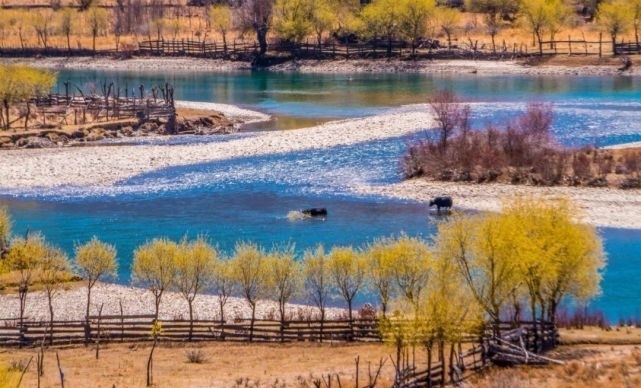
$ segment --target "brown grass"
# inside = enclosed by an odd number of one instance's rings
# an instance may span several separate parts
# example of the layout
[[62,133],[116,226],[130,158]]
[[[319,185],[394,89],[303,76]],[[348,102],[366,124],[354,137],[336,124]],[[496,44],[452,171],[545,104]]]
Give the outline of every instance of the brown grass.
[[[360,386],[367,382],[369,362],[374,372],[381,358],[385,358],[392,351],[383,344],[342,345],[308,344],[280,345],[218,343],[193,344],[159,345],[154,354],[154,381],[156,387],[204,387],[221,388],[244,387],[313,387],[313,380],[331,375],[335,386],[337,374],[344,387],[353,386],[355,381],[355,358],[360,356]],[[119,344],[101,346],[100,359],[96,361],[94,348],[78,347],[58,350],[66,381],[66,387],[144,387],[146,363],[150,348],[148,344],[137,345]],[[60,387],[54,350],[45,350],[45,372],[41,387]],[[21,360],[27,360],[37,354],[37,349],[13,350],[0,350],[0,364],[4,365]],[[390,386],[393,378],[393,366],[388,360],[384,366],[381,387]],[[25,377],[23,387],[35,387],[37,382],[35,367],[31,366]],[[199,350],[206,357],[203,363],[188,363],[188,352]]]
[[[389,356],[394,350],[385,344],[326,344],[306,343],[284,344],[205,343],[195,344],[161,344],[154,353],[154,381],[156,387],[201,387],[224,388],[249,387],[314,387],[314,381],[331,375],[335,387],[339,376],[342,387],[353,387],[356,379],[356,356],[360,359],[359,386],[364,386],[368,380],[368,368],[374,373],[381,359],[386,361],[377,387],[391,387],[394,371]],[[562,345],[547,356],[566,362],[562,365],[539,367],[527,366],[508,368],[493,368],[469,380],[470,386],[485,388],[517,388],[534,387],[569,388],[591,386],[635,387],[641,384],[641,329],[633,328],[607,331],[590,328],[583,330],[561,330]],[[110,344],[101,346],[100,359],[95,360],[95,350],[92,346],[51,349],[45,349],[45,372],[41,387],[60,387],[55,357],[58,351],[67,387],[145,387],[145,367],[151,344]],[[38,349],[0,349],[0,366],[25,365],[29,358],[36,355]],[[25,377],[22,387],[34,387],[38,385],[34,362]],[[564,345],[582,337],[595,343]],[[198,354],[203,362],[189,362],[194,354]]]

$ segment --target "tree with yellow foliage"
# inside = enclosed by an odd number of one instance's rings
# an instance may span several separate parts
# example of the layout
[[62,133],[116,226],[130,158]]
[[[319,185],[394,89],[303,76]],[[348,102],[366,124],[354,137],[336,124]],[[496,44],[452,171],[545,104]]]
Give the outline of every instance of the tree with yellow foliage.
[[[450,343],[450,366],[452,365],[453,355],[456,351],[454,346],[461,343],[465,335],[478,333],[483,324],[483,312],[472,296],[461,277],[456,264],[446,256],[439,255],[438,251],[434,251],[435,258],[431,264],[432,277],[425,291],[425,298],[420,302],[418,317],[420,322],[419,333],[428,356],[428,368],[431,368],[432,352],[435,344],[437,349],[438,359],[443,362],[445,358],[445,344]],[[445,380],[445,367],[441,370],[443,382]]]
[[577,222],[578,209],[564,199],[554,200],[543,200],[539,198],[517,198],[504,205],[503,216],[519,230],[517,236],[519,248],[514,254],[514,260],[518,262],[520,276],[528,291],[532,318],[554,322],[557,308],[564,298],[570,296],[580,301],[585,301],[597,295],[600,290],[601,271],[605,264],[605,258],[600,239],[594,227]]
[[48,245],[46,248],[46,254],[42,259],[39,266],[38,277],[40,283],[43,287],[47,298],[50,317],[50,344],[53,340],[53,325],[54,317],[53,300],[60,290],[63,282],[70,279],[71,265],[67,256],[62,250],[56,247]]
[[81,245],[77,245],[75,248],[74,266],[87,283],[87,293],[86,318],[89,319],[91,300],[91,290],[97,281],[101,278],[111,276],[115,276],[117,271],[116,250],[113,245],[103,242],[94,236],[91,240]]
[[530,0],[522,3],[522,8],[521,12],[524,22],[530,29],[533,34],[537,39],[540,55],[542,55],[542,37],[545,32],[549,32],[552,38],[558,28],[569,14],[569,7],[561,0]]
[[[435,0],[403,0],[399,2],[399,19],[397,22],[401,27],[400,31],[403,36],[411,42],[412,52],[414,56],[419,39],[425,36],[427,31],[429,19],[435,16],[436,8],[436,4]],[[458,11],[453,10],[458,16]]]
[[217,31],[222,35],[223,43],[223,49],[226,55],[228,49],[227,40],[227,34],[233,26],[233,15],[230,6],[220,4],[209,7],[209,17],[212,28]]
[[319,309],[321,328],[320,326],[321,340],[322,343],[322,338],[327,305],[330,295],[331,279],[329,271],[328,260],[327,256],[322,245],[318,245],[315,250],[309,249],[305,252],[303,260],[303,267],[304,289],[312,303]]
[[67,48],[70,53],[71,50],[70,41],[70,37],[74,29],[75,24],[74,19],[73,10],[70,8],[66,8],[59,13],[59,18],[60,30],[66,38]]
[[103,33],[107,31],[109,25],[108,21],[109,19],[109,15],[106,9],[103,8],[96,5],[92,5],[87,11],[87,21],[90,31],[92,38],[92,50],[95,54],[96,48],[96,40],[98,35]]
[[30,114],[30,107],[29,100],[30,98],[44,95],[50,91],[54,84],[56,78],[54,74],[49,71],[36,69],[22,65],[0,65],[0,77],[3,81],[2,89],[0,87],[0,100],[4,113],[0,115],[0,124],[5,130],[9,130],[12,123],[10,116],[11,107],[15,104],[21,103],[26,104],[26,111],[24,125],[26,131]]
[[511,236],[516,233],[515,226],[506,221],[500,214],[484,214],[472,217],[456,215],[446,222],[439,225],[436,240],[436,244],[439,254],[456,263],[459,272],[474,298],[488,316],[492,323],[496,324],[500,322],[501,313],[514,296],[514,292],[520,287],[520,281],[518,277],[518,265],[512,257],[519,248]]
[[37,232],[35,233],[29,233],[25,238],[17,237],[11,240],[9,251],[6,257],[8,270],[16,272],[18,276],[18,291],[20,304],[19,319],[21,325],[23,322],[27,294],[31,285],[33,284],[34,278],[43,259],[47,253],[47,246],[41,233]]
[[190,327],[188,339],[191,341],[193,334],[193,303],[197,295],[203,291],[212,280],[213,276],[214,266],[218,256],[217,250],[208,243],[205,238],[201,236],[192,241],[183,240],[179,245],[179,249],[175,257],[176,275],[175,286],[188,303]]
[[437,23],[441,30],[446,34],[448,45],[448,49],[452,49],[452,36],[456,30],[456,29],[460,27],[461,16],[461,12],[459,10],[447,7],[439,7],[436,9],[435,18]]
[[300,291],[302,280],[301,264],[295,260],[293,246],[289,246],[283,249],[273,251],[268,254],[267,261],[267,267],[269,270],[269,285],[273,296],[275,296],[279,307],[279,316],[281,324],[281,340],[284,340],[283,335],[284,324],[287,318],[286,313],[285,306],[294,295]]
[[234,292],[236,284],[233,277],[231,263],[228,258],[219,255],[214,264],[213,271],[213,275],[210,289],[217,297],[220,316],[220,320],[224,322],[225,320],[224,308],[229,298]]
[[394,273],[393,268],[395,256],[393,246],[389,243],[393,240],[386,238],[382,238],[377,240],[369,246],[365,254],[368,264],[368,278],[370,285],[375,291],[381,303],[381,311],[384,318],[386,317],[389,304],[394,294]]
[[427,243],[418,237],[411,237],[403,234],[390,243],[390,248],[392,252],[392,272],[395,286],[399,293],[412,307],[416,313],[431,275],[432,267],[433,255]]
[[311,33],[312,29],[311,17],[314,4],[309,0],[276,0],[273,9],[273,27],[276,32],[282,39],[296,43],[300,43]]
[[12,220],[7,207],[3,206],[0,209],[0,258],[2,258],[6,252],[8,247],[9,240],[11,235],[12,224]]
[[259,298],[263,297],[268,290],[269,281],[266,256],[267,256],[263,249],[254,243],[241,242],[236,244],[234,253],[231,262],[233,278],[245,299],[250,306],[251,310],[250,332],[249,341],[253,341],[256,307]]
[[132,271],[132,279],[134,283],[141,285],[149,289],[154,296],[155,306],[154,318],[158,320],[159,312],[159,308],[163,294],[174,286],[176,281],[177,271],[176,258],[179,254],[179,247],[177,243],[166,238],[157,238],[135,249],[133,258]]
[[340,4],[336,4],[336,0],[318,0],[314,2],[314,6],[312,9],[310,21],[312,29],[316,37],[317,44],[320,46],[322,44],[323,34],[331,30],[338,21],[338,12],[348,12],[348,10],[336,11]]
[[353,301],[357,294],[363,287],[365,282],[366,266],[363,255],[350,247],[333,247],[329,253],[328,258],[328,266],[333,285],[346,302],[348,310],[348,317],[351,323],[353,319]]
[[364,35],[375,40],[379,38],[383,38],[387,40],[387,55],[391,57],[392,45],[393,40],[397,38],[401,30],[401,25],[400,21],[403,10],[402,3],[396,0],[375,0],[365,6],[361,12],[361,16],[364,26]]
[[597,22],[609,33],[611,38],[613,55],[617,56],[616,47],[616,41],[618,36],[626,32],[630,27],[633,22],[634,13],[630,3],[628,0],[608,0],[600,3],[597,12]]

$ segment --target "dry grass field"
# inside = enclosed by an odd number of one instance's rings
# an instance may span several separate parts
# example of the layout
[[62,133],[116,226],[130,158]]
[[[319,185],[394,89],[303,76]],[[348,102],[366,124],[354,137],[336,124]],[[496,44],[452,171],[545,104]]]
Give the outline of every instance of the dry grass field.
[[[201,387],[224,388],[257,387],[315,387],[314,381],[320,381],[323,388],[331,374],[334,387],[339,387],[337,376],[342,387],[354,387],[356,380],[356,357],[359,359],[359,387],[368,384],[370,373],[375,373],[381,360],[385,361],[376,387],[390,387],[393,380],[393,366],[389,357],[395,351],[385,344],[319,344],[311,343],[289,344],[185,343],[181,344],[162,344],[155,350],[153,379],[155,387]],[[591,386],[636,387],[641,385],[641,329],[631,328],[606,331],[589,327],[583,330],[562,330],[561,337],[565,344],[548,354],[552,358],[563,361],[564,365],[503,368],[495,367],[466,381],[467,386],[486,388],[521,388],[532,387],[569,388]],[[65,378],[65,387],[144,387],[146,380],[146,364],[151,344],[112,344],[103,346],[100,351],[100,358],[95,360],[95,347],[77,347],[45,350],[44,375],[41,379],[41,387],[60,387],[60,381],[56,360],[57,352]],[[38,349],[0,349],[0,365],[25,365],[32,356],[34,359],[23,381],[22,387],[37,387],[35,357]],[[203,359],[201,363],[189,362],[189,354],[193,360],[199,354]]]

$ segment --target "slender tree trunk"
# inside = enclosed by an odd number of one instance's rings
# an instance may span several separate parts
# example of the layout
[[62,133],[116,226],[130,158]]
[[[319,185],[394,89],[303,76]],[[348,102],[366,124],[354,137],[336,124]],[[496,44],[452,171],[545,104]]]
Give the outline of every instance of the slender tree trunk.
[[251,309],[251,314],[250,329],[250,333],[249,342],[252,342],[253,340],[254,328],[255,319],[255,315],[256,303],[250,301]]
[[284,337],[285,317],[285,302],[281,300],[280,302],[279,300],[280,320],[280,330],[281,342],[284,342]]
[[31,111],[31,107],[28,101],[26,103],[26,111],[24,125],[24,130],[27,131],[29,118]]
[[190,326],[189,327],[189,338],[188,336],[189,341],[191,341],[193,337],[193,326],[194,322],[193,317],[193,299],[188,299],[189,313]]
[[146,379],[146,383],[147,387],[152,386],[153,384],[153,355],[155,348],[157,344],[157,335],[154,335],[154,339],[152,347],[150,351],[150,352],[147,364]]
[[4,99],[3,102],[5,113],[5,129],[8,130],[10,129],[10,124],[9,105],[9,101],[6,99]]
[[87,299],[86,309],[86,313],[85,318],[87,322],[89,320],[89,316],[91,299],[91,286],[88,286]]
[[159,307],[160,305],[163,292],[162,290],[154,294],[155,298],[155,310],[154,319],[157,320],[158,320],[159,314]]
[[50,290],[47,291],[48,304],[50,316],[49,338],[49,343],[53,345],[53,329],[54,315],[54,311],[52,301],[53,296]]

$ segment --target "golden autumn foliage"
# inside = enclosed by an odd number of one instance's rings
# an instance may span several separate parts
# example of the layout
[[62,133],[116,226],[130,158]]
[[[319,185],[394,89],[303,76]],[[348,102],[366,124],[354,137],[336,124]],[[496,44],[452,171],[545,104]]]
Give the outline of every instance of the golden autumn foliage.
[[109,276],[115,276],[117,269],[116,254],[116,250],[113,245],[103,242],[94,236],[89,242],[75,247],[74,267],[87,282],[87,296],[86,317],[89,317],[91,298],[91,289],[99,279]]
[[3,82],[0,91],[0,102],[2,106],[0,117],[0,123],[4,130],[8,130],[13,122],[11,119],[10,110],[16,104],[20,103],[25,105],[26,109],[26,113],[24,114],[25,122],[24,126],[27,127],[30,114],[30,108],[29,99],[35,97],[43,95],[49,92],[53,86],[56,78],[54,74],[48,71],[36,69],[27,66],[19,65],[8,65],[0,64],[0,78]]
[[176,266],[176,258],[179,253],[179,247],[177,243],[166,238],[158,238],[146,243],[136,249],[134,253],[132,268],[132,278],[133,282],[147,288],[153,293],[155,300],[155,317],[158,317],[160,303],[164,292],[169,290],[175,283],[177,273]]
[[[4,254],[8,246],[10,235],[11,237],[12,220],[8,210],[6,207],[0,207],[0,257]],[[0,273],[2,272],[2,268],[0,268]]]
[[335,247],[329,252],[328,261],[329,270],[334,286],[347,304],[349,320],[352,320],[352,312],[353,300],[364,285],[366,270],[365,258],[361,253],[356,251],[350,247]]

